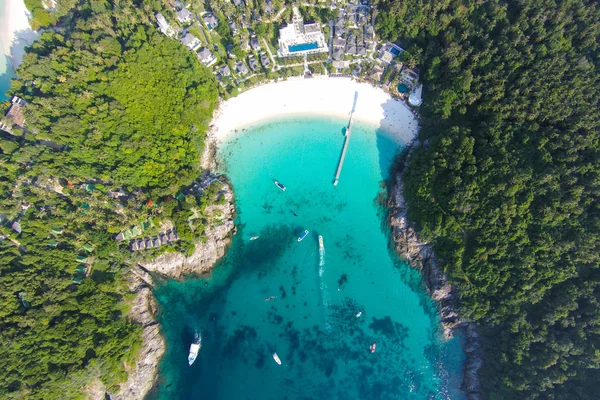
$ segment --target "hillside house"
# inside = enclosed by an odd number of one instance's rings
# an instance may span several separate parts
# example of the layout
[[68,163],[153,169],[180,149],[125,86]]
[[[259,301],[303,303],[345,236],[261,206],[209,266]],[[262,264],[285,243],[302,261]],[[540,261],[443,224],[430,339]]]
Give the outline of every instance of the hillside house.
[[241,61],[240,61],[236,63],[236,73],[243,75],[248,74],[249,71],[245,64]]
[[187,33],[181,38],[181,42],[192,51],[196,51],[202,44],[200,40],[191,34]]
[[176,12],[177,18],[179,22],[183,24],[187,24],[193,21],[193,16],[191,12],[185,8],[182,8],[182,9]]
[[155,16],[159,27],[159,30],[164,34],[169,37],[173,37],[176,35],[176,31],[169,25],[165,18],[161,13],[157,13]]
[[214,14],[210,13],[205,13],[202,18],[207,27],[210,32],[218,26],[218,21]]
[[23,113],[23,109],[27,103],[24,100],[14,95],[11,99],[11,104],[8,109],[6,113],[4,118],[0,122],[0,129],[12,134],[15,132],[15,128],[26,129],[25,118]]
[[200,60],[204,65],[209,66],[213,65],[217,60],[217,59],[208,48],[204,47],[199,51],[198,51],[197,55]]

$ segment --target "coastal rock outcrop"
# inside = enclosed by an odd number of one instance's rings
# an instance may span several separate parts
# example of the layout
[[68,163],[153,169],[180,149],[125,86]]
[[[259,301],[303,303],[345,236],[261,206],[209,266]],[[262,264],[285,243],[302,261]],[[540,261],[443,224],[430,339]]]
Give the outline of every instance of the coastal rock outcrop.
[[389,221],[395,249],[398,255],[408,261],[410,265],[420,270],[425,285],[432,299],[437,302],[440,315],[443,335],[447,339],[452,338],[456,329],[463,329],[466,339],[464,350],[466,355],[463,377],[462,389],[466,392],[468,400],[478,400],[482,398],[479,381],[478,373],[483,363],[480,350],[479,336],[474,325],[460,319],[455,303],[456,295],[456,289],[449,283],[446,275],[436,259],[431,244],[420,240],[417,233],[409,223],[406,216],[406,207],[401,173],[398,173],[388,195]]
[[128,376],[127,381],[121,384],[119,393],[107,395],[112,400],[132,400],[143,399],[151,389],[158,373],[158,364],[165,351],[165,342],[160,333],[160,328],[155,316],[157,309],[157,305],[151,290],[153,283],[152,276],[138,267],[133,267],[128,282],[130,290],[137,294],[129,314],[131,319],[136,323],[142,326],[142,347],[134,365],[126,365]]
[[194,252],[189,256],[179,253],[166,253],[147,263],[143,263],[143,267],[148,271],[156,273],[175,279],[180,279],[189,274],[200,274],[209,272],[217,261],[224,256],[227,248],[231,242],[230,236],[235,227],[233,221],[235,210],[233,203],[233,191],[227,183],[222,185],[221,193],[225,201],[221,204],[212,204],[205,209],[205,214],[209,221],[205,228],[205,240],[197,244]]

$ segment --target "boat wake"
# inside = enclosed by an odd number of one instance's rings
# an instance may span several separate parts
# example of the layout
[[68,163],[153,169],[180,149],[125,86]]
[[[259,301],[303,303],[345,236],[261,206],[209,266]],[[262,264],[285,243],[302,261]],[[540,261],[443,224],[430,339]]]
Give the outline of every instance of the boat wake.
[[325,252],[323,240],[323,236],[319,235],[319,255],[320,259],[319,264],[319,275],[320,287],[321,301],[322,303],[326,330],[328,333],[331,329],[327,316],[329,304],[327,293],[327,286],[323,279],[324,269],[325,259],[324,261]]

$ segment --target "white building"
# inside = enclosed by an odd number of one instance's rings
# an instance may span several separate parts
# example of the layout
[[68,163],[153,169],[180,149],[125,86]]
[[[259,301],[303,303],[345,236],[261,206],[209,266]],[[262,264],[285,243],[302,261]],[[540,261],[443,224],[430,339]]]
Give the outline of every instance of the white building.
[[210,51],[210,50],[205,47],[199,50],[197,54],[197,55],[200,60],[204,65],[209,66],[213,65],[217,60],[217,58]]
[[395,57],[400,55],[405,50],[400,47],[392,43],[388,43],[383,45],[380,52],[379,57],[380,60],[387,64],[391,63],[391,62]]
[[193,18],[193,16],[191,12],[185,8],[182,8],[182,9],[176,12],[178,21],[181,23],[186,24],[192,22]]
[[420,84],[410,93],[408,101],[410,105],[415,106],[420,106],[422,103],[422,90],[423,86],[424,85]]
[[185,33],[187,34],[180,39],[183,44],[191,50],[194,51],[198,49],[202,44],[200,40],[191,34],[189,33]]
[[321,30],[320,24],[314,23],[304,24],[298,9],[294,6],[292,23],[280,29],[279,34],[279,46],[278,55],[283,57],[288,56],[324,52],[329,51],[328,46],[324,36]]
[[165,18],[161,13],[157,13],[155,16],[157,20],[157,22],[159,26],[159,30],[164,34],[170,37],[174,37],[176,34],[175,30],[169,25]]

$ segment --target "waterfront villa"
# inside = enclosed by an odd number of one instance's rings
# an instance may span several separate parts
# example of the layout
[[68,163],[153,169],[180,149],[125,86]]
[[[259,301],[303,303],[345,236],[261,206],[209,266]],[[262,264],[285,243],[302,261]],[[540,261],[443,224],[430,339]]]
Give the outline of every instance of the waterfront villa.
[[297,8],[294,6],[292,22],[283,27],[279,31],[279,44],[278,55],[282,57],[307,54],[325,52],[329,50],[323,33],[319,23],[309,23],[305,24]]
[[379,58],[384,63],[388,64],[392,62],[393,58],[400,55],[405,50],[400,47],[392,43],[387,43],[382,46],[380,51]]
[[413,106],[420,106],[422,103],[422,90],[423,86],[424,85],[420,84],[410,93],[408,100],[409,104]]

